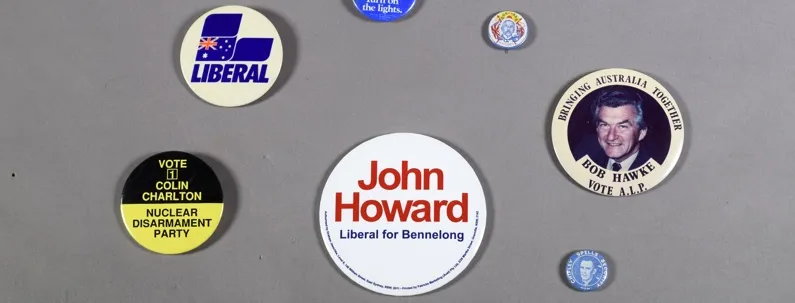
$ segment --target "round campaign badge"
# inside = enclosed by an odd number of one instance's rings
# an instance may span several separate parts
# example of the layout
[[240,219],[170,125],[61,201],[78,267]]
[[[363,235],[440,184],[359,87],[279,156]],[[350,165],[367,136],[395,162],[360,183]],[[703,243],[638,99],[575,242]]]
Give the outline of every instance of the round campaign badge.
[[157,154],[146,159],[133,170],[124,184],[121,196],[121,213],[124,224],[131,237],[139,244],[150,251],[162,254],[180,254],[193,250],[208,240],[217,228],[223,212],[223,197],[221,185],[213,170],[204,162],[195,156],[184,152],[170,151]]
[[678,161],[684,144],[685,126],[681,112],[671,93],[661,84],[647,75],[633,70],[613,68],[596,71],[581,78],[569,87],[559,101],[553,114],[551,129],[552,142],[558,160],[565,171],[575,182],[593,192],[607,196],[630,196],[648,191],[663,181],[671,172]]
[[353,4],[361,14],[374,21],[383,22],[392,22],[404,17],[415,7],[416,0],[353,0]]
[[283,58],[282,40],[277,30],[270,20],[257,11],[243,6],[231,5],[213,9],[198,18],[185,33],[180,53],[180,60],[183,77],[192,91],[199,97],[209,103],[223,107],[234,107],[241,106],[254,102],[270,90],[277,79],[282,68]]
[[489,23],[488,22],[487,34],[494,46],[501,49],[514,49],[520,47],[526,42],[528,35],[528,24],[524,17],[517,13],[512,11],[502,11],[493,16]]
[[603,255],[597,251],[589,250],[581,250],[570,255],[566,265],[566,278],[572,288],[582,291],[593,291],[601,289],[606,283],[608,276],[608,264]]
[[374,292],[395,296],[408,296],[426,293],[439,288],[452,281],[466,269],[478,251],[487,225],[487,203],[483,188],[476,172],[463,156],[442,141],[424,135],[408,133],[393,133],[371,139],[359,145],[342,158],[328,177],[320,198],[319,213],[320,234],[331,258],[345,275],[359,285]]

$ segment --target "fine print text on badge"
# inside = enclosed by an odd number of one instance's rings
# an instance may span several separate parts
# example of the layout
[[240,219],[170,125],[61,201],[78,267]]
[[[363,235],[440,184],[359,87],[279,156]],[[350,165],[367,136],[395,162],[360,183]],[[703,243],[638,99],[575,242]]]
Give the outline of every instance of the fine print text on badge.
[[482,186],[473,168],[457,151],[439,140],[419,134],[396,133],[377,137],[361,144],[351,151],[338,163],[329,176],[322,194],[319,213],[320,233],[329,254],[345,275],[361,286],[375,292],[397,296],[408,296],[429,292],[450,282],[468,266],[477,252],[485,232],[487,215],[486,200]]
[[609,196],[626,196],[639,194],[649,190],[661,182],[674,168],[682,150],[684,141],[684,124],[681,112],[671,94],[659,83],[647,75],[628,69],[605,69],[587,75],[580,79],[564,93],[554,112],[555,118],[552,123],[552,141],[558,159],[568,175],[580,185],[598,194]]

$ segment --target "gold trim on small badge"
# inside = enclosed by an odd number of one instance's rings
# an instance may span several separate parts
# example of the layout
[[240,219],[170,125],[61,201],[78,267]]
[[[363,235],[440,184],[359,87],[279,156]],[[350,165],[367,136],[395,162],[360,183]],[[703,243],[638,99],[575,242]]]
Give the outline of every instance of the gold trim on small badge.
[[646,192],[659,184],[672,172],[680,157],[684,143],[686,125],[680,109],[671,93],[660,83],[649,76],[633,69],[611,68],[593,72],[579,79],[564,92],[557,104],[552,119],[551,132],[553,148],[561,166],[573,181],[592,192],[607,196],[629,196]]

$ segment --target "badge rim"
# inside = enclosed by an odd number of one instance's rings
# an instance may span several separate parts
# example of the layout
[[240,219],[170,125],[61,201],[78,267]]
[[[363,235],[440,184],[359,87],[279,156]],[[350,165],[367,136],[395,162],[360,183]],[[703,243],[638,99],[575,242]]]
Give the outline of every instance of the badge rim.
[[413,2],[406,11],[402,14],[392,19],[380,19],[374,18],[365,13],[358,4],[356,0],[351,0],[352,4],[360,15],[371,21],[382,23],[396,22],[404,19],[410,15],[413,10],[417,5],[420,0],[408,0]]
[[[591,249],[581,249],[570,253],[566,259],[565,278],[568,285],[575,290],[583,292],[591,292],[603,290],[608,286],[610,269],[609,259],[606,254],[600,251]],[[576,254],[581,253],[585,254],[588,252],[592,252],[595,254],[589,254],[604,264],[601,276],[601,283],[600,283],[589,288],[582,286],[577,283],[570,280],[569,277],[573,275],[573,262],[580,258]]]
[[[201,15],[193,20],[184,32],[182,32],[182,41],[178,49],[179,59],[179,69],[183,82],[188,88],[194,96],[206,103],[223,108],[234,108],[247,106],[257,102],[274,90],[285,67],[285,47],[281,32],[274,22],[259,10],[249,6],[235,4],[218,6],[206,11]],[[267,73],[271,75],[265,89],[255,97],[246,99],[238,98],[232,98],[239,101],[234,102],[220,101],[200,95],[192,85],[190,68],[186,69],[183,65],[191,66],[196,63],[195,59],[186,60],[183,55],[192,49],[195,54],[195,42],[189,42],[187,35],[197,27],[200,34],[201,28],[209,15],[217,12],[238,12],[243,14],[250,13],[257,14],[265,20],[273,30],[274,43],[271,55],[272,56],[278,53],[279,58],[275,64],[272,58],[265,59],[268,68]],[[229,98],[219,98],[227,101]],[[188,65],[183,63],[188,61]],[[196,54],[189,57],[192,58]],[[202,20],[201,24],[198,23]]]
[[[486,29],[485,27],[486,34],[492,46],[498,49],[503,50],[514,50],[519,49],[525,46],[528,41],[530,37],[530,25],[527,21],[527,18],[519,12],[511,10],[503,10],[493,14],[486,23]],[[490,30],[491,29],[491,25],[495,20],[496,17],[501,14],[507,12],[515,14],[521,18],[524,26],[526,30],[525,31],[520,39],[520,42],[513,46],[503,46],[499,44],[499,41],[495,41]]]
[[[392,132],[370,137],[355,144],[346,149],[345,153],[332,164],[323,183],[323,188],[317,199],[317,211],[318,235],[323,243],[323,254],[328,257],[333,265],[345,279],[370,292],[381,295],[396,297],[413,297],[433,293],[451,285],[475,266],[478,256],[484,252],[484,245],[489,229],[490,216],[489,209],[489,199],[486,186],[474,164],[458,148],[447,142],[433,136],[422,133],[406,132]],[[469,254],[463,257],[466,263],[462,260],[456,267],[456,271],[446,275],[439,281],[422,287],[415,288],[416,291],[410,292],[406,289],[380,289],[372,287],[345,269],[348,263],[340,260],[333,253],[336,249],[328,239],[324,225],[324,219],[323,196],[330,184],[331,177],[345,159],[351,156],[352,152],[371,142],[395,135],[408,135],[420,137],[425,140],[434,141],[442,145],[460,157],[468,166],[477,180],[482,195],[483,203],[482,213],[477,217],[480,222],[477,226],[478,227],[472,247],[468,250]]]
[[[560,96],[554,105],[555,106],[550,118],[551,122],[550,133],[552,145],[557,161],[567,178],[581,188],[591,193],[606,197],[633,197],[652,191],[668,180],[675,169],[679,166],[686,142],[687,132],[687,118],[679,104],[675,95],[670,92],[667,87],[653,77],[647,74],[634,69],[624,68],[605,68],[590,72],[568,85],[566,89]],[[589,94],[600,88],[611,86],[631,87],[642,91],[652,100],[664,110],[666,108],[653,93],[655,87],[664,94],[678,114],[679,125],[681,125],[681,130],[675,131],[675,125],[670,115],[666,115],[671,137],[668,152],[663,162],[654,169],[662,171],[650,182],[644,182],[645,191],[624,195],[615,194],[611,195],[590,190],[588,182],[591,175],[577,163],[578,160],[573,157],[568,139],[568,132],[571,120],[561,121],[556,117],[561,111],[568,97],[576,92],[577,88],[585,83],[593,83],[593,79],[601,76],[616,75],[616,74],[633,76],[641,78],[648,83],[646,89],[641,86],[624,83],[605,84],[595,88],[579,98],[576,102],[575,107]],[[600,183],[619,189],[627,184],[610,180],[600,180]],[[570,108],[569,116],[574,109],[574,108]],[[601,168],[609,171],[607,168]]]
[[[227,205],[222,184],[218,174],[212,166],[206,161],[195,154],[189,152],[178,150],[167,150],[154,153],[135,164],[127,175],[118,195],[118,208],[121,222],[128,238],[137,246],[149,252],[161,255],[183,255],[193,252],[209,243],[219,230],[221,228],[220,224],[224,219],[225,209]],[[165,252],[156,250],[144,245],[139,241],[135,237],[132,233],[131,227],[125,219],[124,202],[124,198],[126,190],[131,185],[132,177],[141,166],[150,161],[156,161],[158,158],[170,154],[174,154],[192,160],[197,161],[205,166],[212,175],[218,184],[218,188],[220,199],[219,204],[221,204],[220,212],[218,216],[219,223],[212,231],[207,238],[199,243],[194,247],[178,250],[174,252]],[[167,203],[157,203],[161,205]]]

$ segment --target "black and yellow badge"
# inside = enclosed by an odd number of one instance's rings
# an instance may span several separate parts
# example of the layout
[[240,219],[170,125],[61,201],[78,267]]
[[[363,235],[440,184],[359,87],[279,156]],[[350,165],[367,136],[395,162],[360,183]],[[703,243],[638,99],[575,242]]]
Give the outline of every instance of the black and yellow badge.
[[220,182],[210,166],[197,157],[188,153],[176,151],[169,151],[157,154],[145,160],[134,169],[124,184],[121,200],[121,213],[124,224],[133,239],[145,248],[160,254],[180,254],[193,250],[208,240],[217,228],[223,212],[223,195]]

